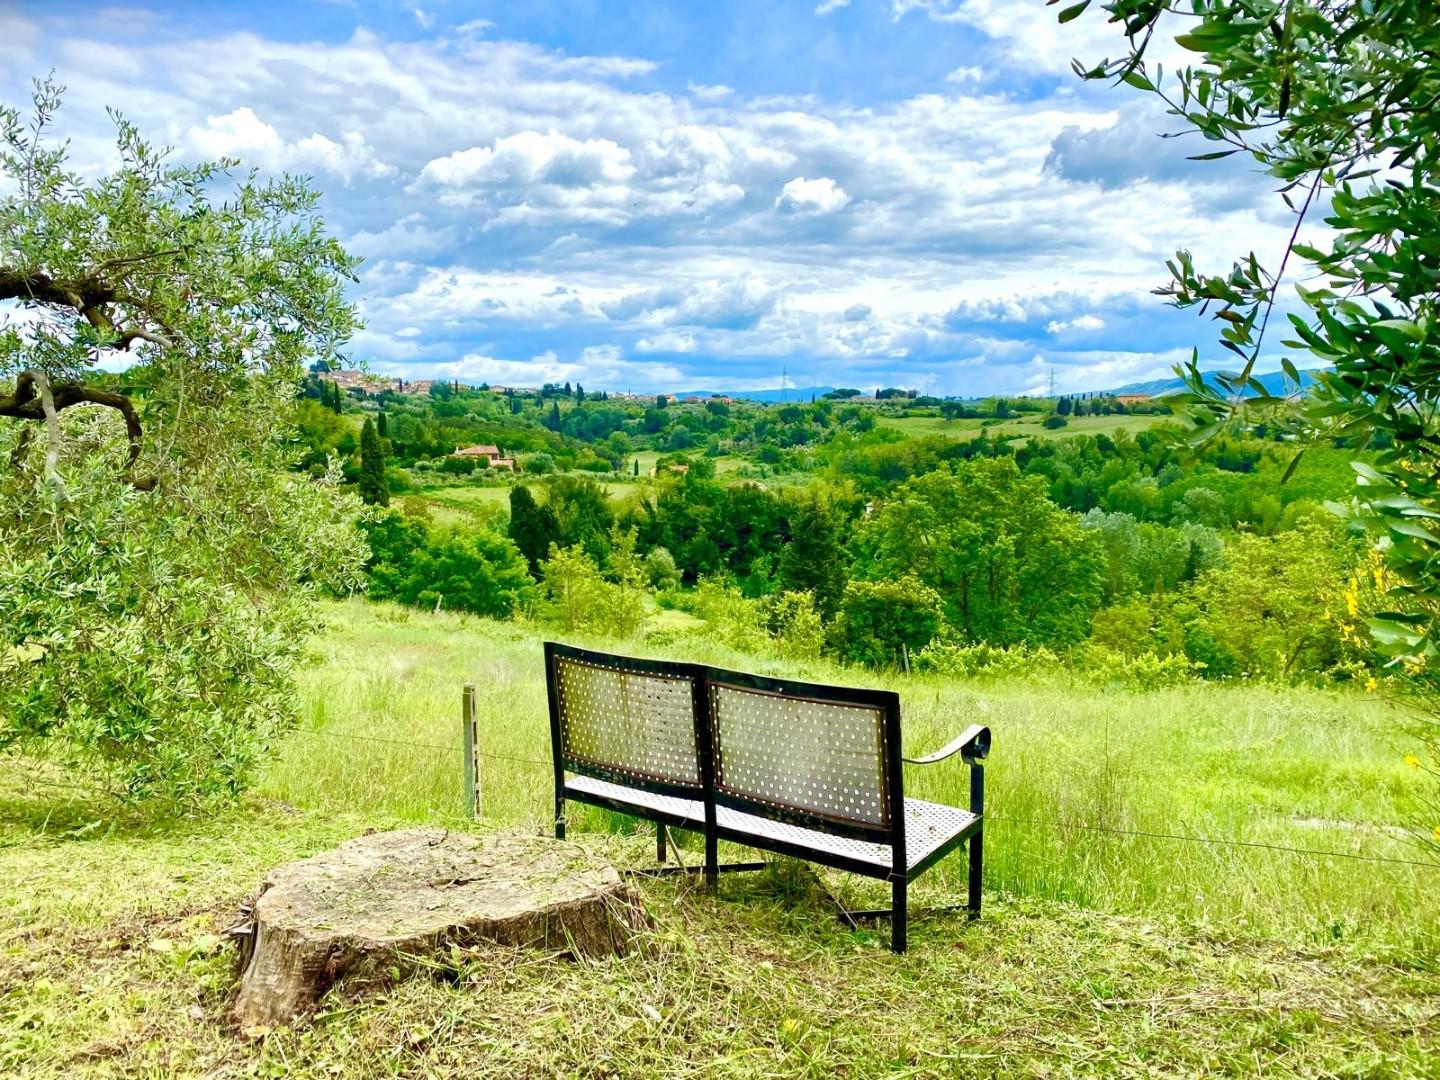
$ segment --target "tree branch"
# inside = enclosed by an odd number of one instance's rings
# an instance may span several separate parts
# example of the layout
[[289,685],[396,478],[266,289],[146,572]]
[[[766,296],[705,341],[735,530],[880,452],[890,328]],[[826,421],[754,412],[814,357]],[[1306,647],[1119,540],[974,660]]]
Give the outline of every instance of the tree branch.
[[[7,267],[0,267],[0,300],[14,299],[53,304],[71,308],[82,316],[96,329],[115,336],[116,340],[110,347],[128,350],[136,340],[144,340],[165,348],[174,348],[173,336],[166,336],[141,327],[116,328],[110,305],[117,303],[127,304],[137,309],[169,333],[162,320],[155,318],[140,301],[121,293],[109,282],[93,276],[69,281],[58,281],[42,271],[23,273]],[[177,253],[176,249],[147,256],[137,256],[114,262],[125,262]]]
[[[142,451],[143,431],[136,409],[128,397],[81,383],[61,383],[52,387],[43,372],[27,370],[19,373],[14,394],[8,397],[0,397],[0,416],[31,420],[42,420],[50,424],[51,416],[76,405],[93,404],[115,409],[123,416],[126,425],[129,447],[123,472],[128,476]],[[131,481],[140,490],[151,490],[156,482],[152,479]],[[47,455],[47,475],[50,470]]]
[[47,446],[44,465],[46,479],[53,485],[62,501],[68,501],[67,490],[58,469],[58,464],[62,432],[49,378],[42,372],[33,372],[35,385],[39,387],[40,402],[47,431]]

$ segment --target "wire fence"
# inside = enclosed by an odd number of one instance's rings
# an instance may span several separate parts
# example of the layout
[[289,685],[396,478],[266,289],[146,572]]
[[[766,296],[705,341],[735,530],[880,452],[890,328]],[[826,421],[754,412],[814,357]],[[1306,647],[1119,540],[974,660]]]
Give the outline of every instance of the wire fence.
[[[1374,864],[1400,866],[1440,871],[1440,862],[1287,845],[1268,842],[1126,828],[1070,821],[987,814],[987,823],[1093,833],[1115,837],[1157,840],[1242,849],[1255,849],[1306,857],[1343,859]],[[293,733],[306,737],[327,738],[463,754],[465,749],[461,745],[409,741],[350,733],[301,729]],[[481,759],[530,766],[550,772],[553,768],[553,761],[497,754],[477,748],[474,753]]]

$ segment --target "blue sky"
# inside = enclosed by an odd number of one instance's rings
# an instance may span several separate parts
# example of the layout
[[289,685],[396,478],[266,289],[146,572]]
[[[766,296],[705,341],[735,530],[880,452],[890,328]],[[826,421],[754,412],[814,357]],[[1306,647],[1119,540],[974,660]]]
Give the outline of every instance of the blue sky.
[[516,384],[579,380],[589,388],[648,390],[777,386],[783,369],[793,385],[912,386],[947,395],[1043,391],[1053,368],[1060,390],[1098,389],[1163,375],[1194,346],[1224,367],[1210,324],[1168,308],[1149,291],[1164,278],[1163,259],[1182,245],[1213,268],[1254,247],[1263,260],[1281,251],[1290,222],[1269,181],[1237,159],[1200,165],[1184,159],[1204,146],[1156,137],[1172,124],[1137,93],[1078,83],[1068,60],[1118,53],[1118,33],[1093,12],[1062,28],[1041,0],[839,0],[654,3],[584,0],[146,4],[110,8],[53,2],[0,8],[0,97],[21,104],[30,77],[51,70],[70,88],[60,127],[73,141],[73,164],[91,174],[114,163],[104,106],[111,104],[186,160],[230,154],[262,170],[313,174],[331,227],[365,262],[354,296],[367,322],[352,351],[382,373]]

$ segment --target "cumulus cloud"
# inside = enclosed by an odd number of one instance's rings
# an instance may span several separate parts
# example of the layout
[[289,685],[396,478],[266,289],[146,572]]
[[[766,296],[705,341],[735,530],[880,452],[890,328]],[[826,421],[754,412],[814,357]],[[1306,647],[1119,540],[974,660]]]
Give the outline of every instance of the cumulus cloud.
[[785,184],[775,202],[776,210],[800,214],[830,214],[844,208],[850,201],[850,196],[830,177],[821,177],[811,180],[802,176],[794,178]]
[[694,336],[687,332],[671,332],[667,331],[653,336],[639,339],[635,346],[635,352],[643,354],[663,353],[668,354],[690,354],[696,352],[698,346]]
[[721,84],[706,85],[689,82],[686,89],[695,97],[705,101],[718,101],[732,95],[734,91],[732,87]]
[[751,330],[777,306],[778,292],[757,275],[746,274],[732,279],[699,281],[684,287],[674,285],[627,293],[599,305],[601,312],[612,321],[689,326],[725,330]]
[[341,133],[339,142],[318,132],[288,143],[275,127],[263,120],[247,105],[226,114],[208,116],[204,124],[190,127],[187,143],[203,156],[211,158],[235,157],[244,164],[272,170],[316,171],[334,175],[346,183],[360,177],[376,179],[395,174],[395,168],[379,159],[362,134],[354,131]]
[[818,16],[826,16],[838,10],[848,7],[852,0],[821,0],[814,8],[814,13]]
[[1049,334],[1059,334],[1068,331],[1094,331],[1102,329],[1106,326],[1104,319],[1092,314],[1085,314],[1070,320],[1053,320],[1047,323],[1045,329]]

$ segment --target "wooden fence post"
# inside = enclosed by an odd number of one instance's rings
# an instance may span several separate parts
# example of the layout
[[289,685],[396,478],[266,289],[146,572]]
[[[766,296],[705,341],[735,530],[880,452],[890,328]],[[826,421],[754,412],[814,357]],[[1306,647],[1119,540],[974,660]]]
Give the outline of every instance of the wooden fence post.
[[475,688],[474,684],[465,684],[463,692],[462,733],[464,763],[465,811],[473,820],[481,817],[481,780],[479,767]]

